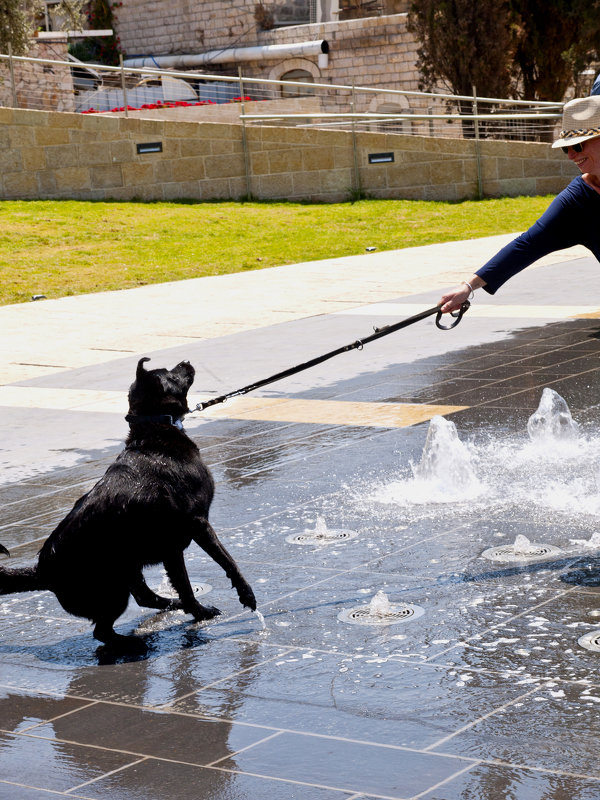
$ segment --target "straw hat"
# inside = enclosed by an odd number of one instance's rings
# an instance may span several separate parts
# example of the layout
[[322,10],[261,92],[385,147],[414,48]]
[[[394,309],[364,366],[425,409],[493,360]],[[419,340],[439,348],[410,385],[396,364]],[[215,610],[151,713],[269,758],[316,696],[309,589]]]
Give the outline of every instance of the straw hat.
[[600,136],[600,95],[595,95],[570,101],[563,108],[562,130],[560,132],[559,137],[551,146],[555,148],[572,145]]

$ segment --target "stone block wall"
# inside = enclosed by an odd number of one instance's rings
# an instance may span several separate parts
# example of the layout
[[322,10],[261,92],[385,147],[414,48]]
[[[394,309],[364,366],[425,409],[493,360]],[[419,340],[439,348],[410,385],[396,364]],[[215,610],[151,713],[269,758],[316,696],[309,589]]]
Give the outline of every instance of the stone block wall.
[[[388,198],[455,200],[474,197],[477,189],[476,144],[473,140],[441,139],[385,133],[356,133],[356,141],[350,132],[268,126],[246,128],[246,150],[242,125],[213,122],[186,122],[100,115],[84,115],[0,108],[0,199],[47,199],[51,198],[172,200],[177,199],[238,199],[250,193],[256,198],[323,201],[348,200],[357,189],[354,142],[361,190],[370,196]],[[559,192],[574,174],[574,168],[564,156],[546,144],[488,141],[480,142],[484,195],[493,196]],[[393,153],[390,163],[370,163],[369,154]],[[138,146],[161,142],[159,152],[138,153]]]
[[139,55],[158,55],[174,53],[198,53],[218,48],[257,45],[258,28],[254,15],[257,0],[203,0],[197,4],[185,0],[135,0],[124,0],[115,15],[114,23],[123,48],[128,56]]
[[[419,77],[415,69],[417,43],[407,29],[407,13],[397,13],[365,18],[297,25],[262,31],[254,19],[255,0],[206,0],[193,8],[186,0],[172,0],[166,17],[163,0],[124,0],[116,24],[122,45],[129,57],[145,55],[191,54],[226,48],[292,43],[325,39],[330,43],[329,64],[327,68],[317,68],[317,56],[305,57],[303,61],[310,62],[315,80],[336,84],[351,84],[394,89],[417,90]],[[279,79],[285,72],[299,67],[298,59],[269,59],[241,64],[246,76]],[[237,64],[232,62],[199,71],[237,75]],[[390,1],[386,6],[393,9],[403,7],[401,3]],[[267,10],[274,4],[264,3]]]
[[[41,64],[34,62],[22,62],[15,59],[13,63],[15,81],[14,94],[8,61],[2,59],[0,63],[0,106],[12,106],[16,94],[16,101],[19,108],[48,109],[59,111],[73,111],[75,107],[72,76],[70,67],[58,64]],[[63,40],[56,40],[45,42],[33,39],[27,57],[60,61],[66,60],[67,52],[67,38]]]

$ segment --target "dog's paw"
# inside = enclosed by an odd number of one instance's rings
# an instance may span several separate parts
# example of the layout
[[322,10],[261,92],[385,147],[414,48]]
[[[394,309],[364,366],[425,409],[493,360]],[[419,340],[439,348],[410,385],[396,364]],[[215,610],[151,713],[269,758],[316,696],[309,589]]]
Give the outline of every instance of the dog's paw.
[[253,591],[250,586],[244,586],[238,593],[240,602],[243,606],[251,609],[252,611],[256,611],[257,605],[256,599]]
[[8,549],[4,546],[0,544],[0,553],[2,553],[10,557],[10,553]]
[[211,606],[204,606],[198,603],[195,608],[187,610],[189,614],[190,612],[196,621],[204,621],[215,617],[221,614],[221,612],[218,608]]

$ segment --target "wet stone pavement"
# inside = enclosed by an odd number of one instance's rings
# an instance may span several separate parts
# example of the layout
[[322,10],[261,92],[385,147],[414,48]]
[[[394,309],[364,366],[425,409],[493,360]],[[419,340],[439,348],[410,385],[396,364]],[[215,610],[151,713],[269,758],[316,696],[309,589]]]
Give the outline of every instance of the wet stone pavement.
[[[29,800],[52,798],[255,800],[410,800],[597,800],[600,796],[599,756],[600,654],[582,646],[579,639],[600,630],[600,544],[592,541],[600,511],[600,314],[577,315],[590,301],[585,289],[598,276],[594,259],[582,259],[536,272],[521,276],[493,300],[482,295],[456,331],[439,333],[430,320],[208,413],[188,417],[187,428],[212,470],[218,487],[210,520],[255,590],[265,622],[241,608],[222,571],[193,545],[186,556],[192,584],[223,616],[202,625],[177,612],[157,614],[131,603],[117,630],[139,633],[150,646],[146,658],[111,658],[94,642],[88,622],[68,616],[48,592],[0,597],[0,799]],[[126,425],[112,395],[126,393],[138,355],[15,383],[14,393],[28,401],[5,409],[0,541],[11,550],[11,565],[30,563],[44,538],[118,453]],[[197,395],[224,392],[338,346],[434,303],[438,293],[425,293],[363,310],[324,315],[149,353],[153,366],[169,366],[186,357],[197,367]],[[566,399],[579,435],[531,440],[526,429],[546,386]],[[513,544],[518,535],[558,549],[547,557],[500,562],[481,557],[484,550]],[[146,573],[151,587],[170,592],[161,568]],[[379,591],[389,605],[378,617],[371,602]],[[359,608],[363,622],[339,619]],[[565,268],[573,278],[556,296]],[[75,391],[85,400],[81,406],[68,405]]]

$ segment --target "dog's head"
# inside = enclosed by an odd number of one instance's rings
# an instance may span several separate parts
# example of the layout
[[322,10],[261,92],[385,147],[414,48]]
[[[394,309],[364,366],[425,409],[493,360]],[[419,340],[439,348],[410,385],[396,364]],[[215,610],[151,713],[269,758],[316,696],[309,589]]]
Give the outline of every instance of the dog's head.
[[148,370],[144,369],[144,363],[151,359],[144,357],[137,363],[136,378],[129,390],[129,411],[131,415],[142,416],[169,415],[174,419],[180,419],[189,411],[187,399],[187,393],[193,382],[195,374],[193,366],[188,361],[183,361],[170,370],[163,368]]

